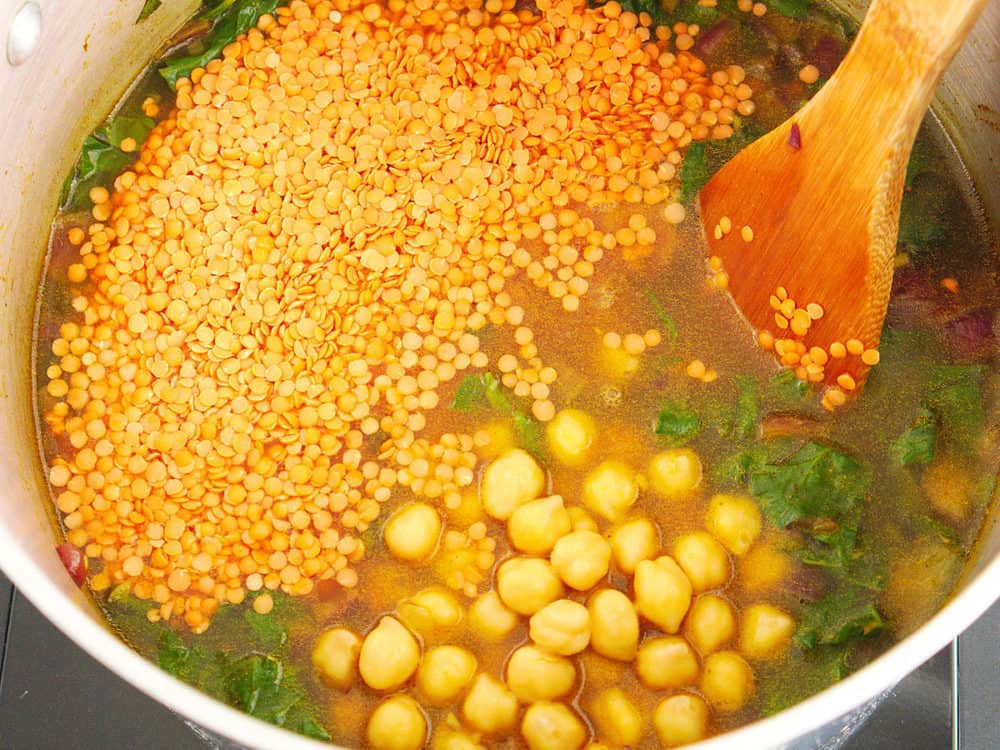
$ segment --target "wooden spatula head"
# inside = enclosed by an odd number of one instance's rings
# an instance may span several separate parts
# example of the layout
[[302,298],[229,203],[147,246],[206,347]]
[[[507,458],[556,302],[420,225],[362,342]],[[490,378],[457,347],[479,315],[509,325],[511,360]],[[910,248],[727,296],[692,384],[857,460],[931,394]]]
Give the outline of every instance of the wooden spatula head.
[[828,407],[840,405],[863,381],[870,367],[878,363],[878,344],[891,289],[899,212],[907,162],[918,128],[940,76],[987,0],[874,0],[857,40],[835,75],[807,105],[784,124],[743,150],[710,180],[700,193],[700,211],[711,257],[729,275],[728,289],[766,348],[773,348],[783,365],[794,368],[801,378],[830,386],[823,400]]

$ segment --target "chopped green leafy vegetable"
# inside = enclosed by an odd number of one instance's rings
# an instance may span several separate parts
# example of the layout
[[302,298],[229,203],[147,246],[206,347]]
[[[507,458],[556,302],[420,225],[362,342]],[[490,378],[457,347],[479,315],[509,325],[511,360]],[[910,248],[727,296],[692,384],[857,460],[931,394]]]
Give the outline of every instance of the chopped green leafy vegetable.
[[943,177],[934,173],[925,171],[913,176],[908,190],[904,193],[901,206],[898,237],[899,243],[906,246],[909,252],[919,254],[926,254],[947,240],[952,230],[952,218],[958,209],[957,203],[960,199],[953,192],[948,181]]
[[99,140],[112,145],[120,146],[122,142],[128,138],[133,138],[139,145],[145,140],[155,125],[155,120],[144,114],[120,114],[112,118],[103,126],[95,131],[93,135]]
[[484,378],[476,376],[466,376],[459,382],[450,408],[463,412],[468,412],[482,405],[486,399]]
[[654,426],[654,431],[657,435],[667,438],[672,445],[682,445],[688,442],[698,434],[701,428],[701,424],[698,417],[691,409],[675,404],[667,403],[659,410]]
[[655,314],[661,325],[664,332],[669,340],[671,345],[676,344],[678,336],[678,331],[676,323],[654,292],[649,289],[645,289],[644,294],[647,298],[652,306]]
[[119,147],[126,138],[132,138],[139,144],[143,143],[156,122],[145,114],[124,113],[112,117],[84,140],[80,156],[71,174],[64,185],[61,205],[63,209],[75,209],[90,205],[88,192],[96,186],[108,184],[137,158],[138,151],[127,153]]
[[[927,397],[927,404],[940,421],[941,436],[951,446],[962,451],[972,449],[985,427],[985,415],[980,384],[982,376],[981,368],[947,368],[948,374],[938,380],[945,383],[931,389]],[[950,381],[951,370],[958,370],[959,380]]]
[[925,128],[922,127],[912,149],[908,163],[905,182],[906,187],[911,187],[915,179],[918,175],[930,170],[931,166],[934,162],[934,152],[931,146],[931,142]]
[[802,19],[807,16],[810,0],[770,0],[769,4],[769,8],[787,17],[798,19]]
[[790,455],[777,462],[768,462],[749,471],[751,492],[759,502],[768,520],[778,528],[783,528],[796,521],[805,518],[835,518],[850,511],[863,500],[871,480],[869,469],[853,457],[814,441],[810,441]]
[[938,428],[937,419],[934,413],[925,405],[920,411],[911,426],[896,439],[890,446],[890,454],[893,460],[901,466],[915,465],[927,465],[934,459]]
[[466,375],[459,383],[451,405],[453,409],[464,412],[487,408],[508,416],[512,419],[515,436],[523,448],[531,453],[538,454],[542,451],[543,442],[541,425],[520,405],[512,401],[499,379],[492,373]]
[[775,714],[800,702],[810,696],[846,677],[851,672],[849,663],[851,652],[849,644],[844,646],[817,646],[807,651],[797,653],[793,664],[782,667],[795,675],[796,679],[770,679],[765,682],[767,688],[762,700],[762,713],[767,716]]
[[741,487],[748,484],[752,475],[762,466],[768,462],[788,453],[793,443],[790,439],[784,438],[763,443],[753,443],[732,453],[716,463],[712,473],[715,480],[724,486],[731,488]]
[[145,0],[142,8],[136,22],[141,22],[153,14],[162,4],[162,0]]
[[837,579],[869,590],[878,591],[884,589],[886,581],[886,562],[883,549],[872,545],[869,538],[859,536],[859,528],[861,521],[861,510],[860,506],[838,519],[818,519],[806,528],[802,547],[790,551],[793,555],[808,565],[825,569]]
[[287,632],[274,614],[262,616],[245,606],[229,607],[218,615],[224,621],[212,623],[215,629],[225,628],[229,636],[234,635],[232,625],[240,620],[226,619],[234,615],[248,624],[253,637],[228,638],[236,647],[214,648],[200,640],[192,646],[168,627],[160,623],[156,654],[157,665],[169,673],[222,701],[260,719],[316,738],[329,739],[329,735],[316,720],[296,673],[286,662]]
[[858,637],[867,636],[884,628],[886,623],[874,605],[871,592],[855,587],[846,587],[828,595],[817,602],[804,605],[800,613],[800,625],[795,637],[796,642],[804,648],[809,649],[822,645],[839,645]]
[[181,78],[189,76],[194,69],[206,66],[210,61],[219,56],[224,48],[240,35],[252,28],[263,15],[273,13],[280,4],[282,0],[235,0],[217,4],[203,15],[203,19],[213,20],[214,24],[211,30],[199,43],[200,51],[174,56],[167,59],[159,69],[160,74],[172,88],[176,88],[177,81]]
[[733,420],[734,431],[737,436],[746,438],[752,434],[757,424],[760,415],[760,411],[757,396],[757,385],[755,380],[748,376],[737,376],[736,382],[739,392],[736,406],[734,411]]
[[746,121],[741,121],[735,124],[736,129],[733,135],[726,139],[693,143],[689,146],[680,169],[681,195],[681,202],[688,202],[694,199],[705,185],[732,157],[763,134],[759,127]]
[[692,201],[712,176],[706,164],[706,146],[704,142],[691,144],[686,154],[680,170],[681,192],[681,201],[686,203]]
[[810,391],[809,384],[797,377],[793,369],[784,369],[769,381],[767,389],[768,396],[780,402],[798,403],[803,400]]

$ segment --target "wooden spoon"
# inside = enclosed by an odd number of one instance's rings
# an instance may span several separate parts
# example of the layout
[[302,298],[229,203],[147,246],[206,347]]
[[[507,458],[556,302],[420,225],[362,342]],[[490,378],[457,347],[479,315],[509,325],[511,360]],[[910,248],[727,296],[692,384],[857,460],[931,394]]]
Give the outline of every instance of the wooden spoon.
[[[711,256],[717,256],[729,277],[728,288],[765,348],[774,340],[776,355],[802,377],[830,385],[823,399],[828,409],[840,404],[862,383],[870,366],[878,362],[877,349],[891,289],[901,196],[909,155],[922,119],[942,74],[989,0],[873,0],[856,41],[830,80],[812,100],[786,122],[739,153],[710,180],[700,193],[700,209]],[[802,365],[801,353],[811,353]]]

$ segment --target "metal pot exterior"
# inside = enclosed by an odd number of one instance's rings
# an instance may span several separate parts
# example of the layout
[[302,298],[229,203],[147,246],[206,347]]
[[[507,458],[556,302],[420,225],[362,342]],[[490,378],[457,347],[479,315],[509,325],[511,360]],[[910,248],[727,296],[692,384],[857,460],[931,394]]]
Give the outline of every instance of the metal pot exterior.
[[[0,501],[0,567],[41,612],[91,655],[138,688],[209,731],[245,747],[314,750],[331,747],[255,720],[208,697],[167,675],[126,646],[109,628],[99,610],[68,578],[54,550],[51,511],[35,439],[31,342],[36,292],[42,272],[43,252],[60,185],[85,134],[98,124],[159,46],[193,12],[198,0],[171,0],[142,24],[134,24],[144,0],[27,0],[0,0],[0,119]],[[929,622],[866,668],[788,711],[697,745],[704,750],[739,748],[834,749],[885,691],[948,643],[1000,597],[1000,526],[995,509],[956,595]],[[992,227],[1000,227],[1000,75],[996,75],[1000,48],[1000,0],[993,1],[945,78],[935,108],[954,138],[976,185]],[[22,33],[31,31],[31,18],[38,10],[42,30],[33,50],[28,39],[7,45],[8,32],[18,15]],[[865,2],[842,0],[839,5],[859,17]]]

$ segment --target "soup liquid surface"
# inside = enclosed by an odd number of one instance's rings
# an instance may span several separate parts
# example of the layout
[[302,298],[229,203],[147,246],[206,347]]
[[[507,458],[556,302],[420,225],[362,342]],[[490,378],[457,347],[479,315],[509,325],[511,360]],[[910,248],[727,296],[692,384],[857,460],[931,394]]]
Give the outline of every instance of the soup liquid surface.
[[[469,683],[436,706],[419,674],[396,689],[370,689],[365,666],[348,689],[335,688],[314,652],[322,632],[338,626],[365,637],[388,615],[417,634],[422,655],[441,645],[460,646],[475,655],[475,673],[511,682],[511,655],[533,641],[527,615],[503,636],[487,637],[471,609],[496,588],[501,565],[527,556],[513,546],[506,519],[491,515],[484,471],[519,448],[545,473],[538,496],[561,495],[577,532],[591,528],[611,542],[624,523],[645,518],[657,529],[654,555],[678,558],[695,588],[681,625],[668,629],[639,604],[642,649],[655,664],[609,658],[590,647],[563,657],[574,673],[571,686],[545,698],[568,705],[590,741],[612,744],[626,719],[607,697],[619,687],[642,719],[634,747],[657,747],[667,738],[719,733],[786,707],[837,680],[916,628],[945,601],[979,532],[993,490],[997,453],[988,431],[993,417],[995,343],[981,319],[994,316],[997,260],[952,165],[956,158],[930,122],[918,145],[904,205],[897,280],[878,365],[857,402],[828,415],[811,393],[762,350],[708,266],[695,208],[676,224],[678,182],[664,201],[566,205],[603,236],[655,236],[653,243],[619,242],[588,259],[580,235],[567,244],[593,269],[571,310],[541,279],[549,265],[508,277],[509,312],[472,330],[487,367],[471,367],[437,387],[437,403],[423,410],[412,446],[395,446],[394,485],[370,517],[362,507],[339,543],[351,574],[335,571],[304,592],[280,574],[279,548],[268,552],[275,579],[245,577],[247,593],[205,618],[167,623],[150,596],[136,597],[127,574],[100,578],[112,552],[90,560],[90,587],[123,637],[170,672],[264,719],[348,746],[373,745],[369,719],[390,693],[407,693],[421,705],[432,747],[458,747],[456,736],[492,746],[524,747],[525,698],[515,724],[490,735],[468,701]],[[86,447],[97,448],[111,421],[92,413],[74,422],[73,398],[50,384],[64,378],[72,388],[101,388],[94,360],[74,350],[87,325],[81,301],[96,294],[93,277],[77,278],[82,251],[69,232],[92,221],[72,208],[56,216],[40,300],[36,343],[41,443],[64,533],[75,539],[62,468]],[[709,166],[792,113],[819,85],[804,64],[834,65],[848,44],[837,22],[814,8],[805,21],[736,11],[722,15],[680,7],[713,21],[697,50],[711,71],[737,64],[746,69],[757,107],[731,140],[712,141],[704,154]],[[418,502],[434,508],[442,527],[428,560],[406,561],[387,539],[387,527]],[[863,483],[863,497],[837,515],[801,513],[782,524],[765,466],[777,473],[786,499],[839,496],[846,481]],[[754,500],[764,521],[744,550],[711,524],[720,494]],[[610,465],[638,488],[635,502],[606,518],[588,485]],[[617,550],[597,583],[558,596],[587,606],[596,591],[611,587],[639,599],[633,575],[623,571]],[[567,410],[583,413],[592,427],[585,449],[569,458],[554,425]],[[764,604],[789,620],[794,627],[767,653],[764,631],[748,631]],[[656,663],[650,643],[671,636],[693,655],[693,673],[671,678],[677,655]],[[705,725],[657,712],[667,698],[684,695],[707,701]],[[83,473],[88,487],[105,498],[97,513],[129,513],[109,476]],[[151,75],[124,108],[154,96],[161,120],[170,117],[172,93]],[[354,446],[337,445],[372,461],[386,450],[387,435],[378,423]],[[656,461],[694,455],[699,475],[686,485],[682,470],[658,471]],[[428,590],[461,612],[457,622],[436,621]],[[253,466],[220,466],[245,496]],[[814,449],[818,474],[789,475],[789,465]],[[261,445],[260,461],[298,455],[275,439]],[[542,233],[518,243],[535,260],[551,252]],[[295,527],[296,499],[279,486],[272,502],[286,503],[288,523]],[[305,507],[311,514],[336,507],[339,489],[332,481],[323,507]],[[465,472],[474,478],[450,493],[440,489]],[[687,553],[709,527],[719,540]],[[731,656],[747,669],[719,679]],[[378,659],[387,665],[399,655],[390,647]],[[73,383],[73,372],[85,372],[89,384]],[[420,526],[402,535],[418,543]],[[248,701],[249,684],[265,697]],[[559,673],[541,671],[543,687]],[[337,338],[336,325],[315,335]],[[231,443],[232,435],[200,436]],[[586,550],[569,556],[586,563]]]

